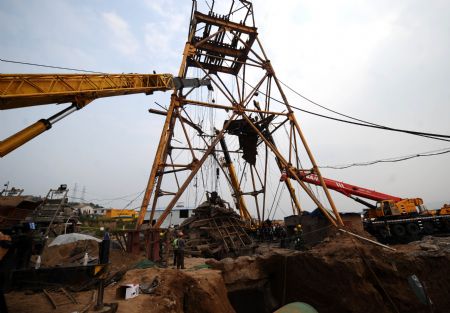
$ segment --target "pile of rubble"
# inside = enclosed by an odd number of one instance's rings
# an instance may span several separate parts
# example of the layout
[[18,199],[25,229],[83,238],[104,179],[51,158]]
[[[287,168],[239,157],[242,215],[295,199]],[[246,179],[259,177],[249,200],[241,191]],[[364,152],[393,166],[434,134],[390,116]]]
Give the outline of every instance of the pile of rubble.
[[207,196],[207,200],[198,206],[194,211],[194,215],[184,221],[180,226],[186,237],[186,253],[193,256],[212,257],[217,259],[221,259],[227,257],[233,257],[241,255],[252,254],[256,246],[251,237],[246,233],[244,220],[230,208],[228,203],[224,201],[218,196],[216,192],[213,192]]

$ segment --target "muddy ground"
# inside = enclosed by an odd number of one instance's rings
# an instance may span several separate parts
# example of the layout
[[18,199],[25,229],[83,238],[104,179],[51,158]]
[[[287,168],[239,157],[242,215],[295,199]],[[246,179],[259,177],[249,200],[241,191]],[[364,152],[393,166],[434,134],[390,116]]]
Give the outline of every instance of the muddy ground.
[[[218,261],[198,258],[187,258],[185,271],[167,268],[130,269],[143,258],[129,255],[113,249],[111,256],[113,271],[129,269],[120,281],[106,287],[105,302],[119,302],[118,312],[128,313],[147,312],[212,312],[216,313],[247,312],[272,312],[283,304],[295,301],[301,301],[309,303],[322,313],[333,312],[387,312],[450,312],[450,238],[428,237],[421,241],[395,247],[397,251],[390,251],[345,235],[336,235],[310,250],[301,252],[285,250],[263,244],[256,255]],[[79,304],[67,304],[54,309],[44,294],[22,291],[7,293],[6,298],[10,312],[81,312],[93,302],[94,291],[77,292],[75,296]],[[117,300],[116,291],[121,283],[147,283],[156,279],[160,282],[152,294],[142,294],[130,300]],[[422,281],[433,304],[431,308],[420,302],[408,283],[408,277],[414,274]],[[61,254],[52,250],[52,256],[67,254],[70,249],[65,247]],[[50,256],[46,261],[49,265],[56,262]]]

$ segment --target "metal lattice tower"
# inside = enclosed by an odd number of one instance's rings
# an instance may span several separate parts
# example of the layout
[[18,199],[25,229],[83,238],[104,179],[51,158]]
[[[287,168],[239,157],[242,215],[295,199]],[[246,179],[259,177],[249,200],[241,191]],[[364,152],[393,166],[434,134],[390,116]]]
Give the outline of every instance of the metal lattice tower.
[[[156,208],[163,205],[165,209],[153,227],[159,227],[188,187],[194,183],[194,178],[204,174],[203,168],[208,159],[215,160],[222,170],[230,189],[234,204],[244,219],[251,220],[249,209],[253,209],[259,223],[270,217],[268,202],[277,198],[269,199],[268,190],[283,177],[281,184],[288,191],[294,215],[301,213],[298,186],[335,226],[342,225],[342,221],[324,182],[310,149],[268,57],[259,39],[251,1],[232,1],[226,13],[215,13],[214,0],[203,14],[195,1],[193,2],[188,37],[178,75],[182,77],[193,76],[210,79],[214,89],[206,97],[193,88],[185,93],[181,90],[172,94],[170,104],[167,111],[150,110],[166,117],[140,212],[138,225],[142,224],[147,209],[151,208],[150,221],[154,218]],[[320,182],[331,213],[309,187],[300,178],[312,172]],[[200,107],[216,119],[209,120],[197,112]],[[236,170],[231,154],[245,164]],[[277,175],[270,174],[271,168],[276,168]],[[183,162],[175,160],[182,154]],[[229,149],[228,142],[234,142]]]

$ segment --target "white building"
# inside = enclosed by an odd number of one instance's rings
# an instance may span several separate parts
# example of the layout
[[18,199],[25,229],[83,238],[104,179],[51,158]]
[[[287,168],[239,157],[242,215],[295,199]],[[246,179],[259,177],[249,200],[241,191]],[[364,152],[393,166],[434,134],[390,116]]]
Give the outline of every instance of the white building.
[[81,203],[73,207],[74,209],[82,215],[87,215],[96,214],[94,213],[95,209],[93,207],[88,204]]
[[[160,228],[168,228],[170,225],[175,227],[181,224],[184,220],[193,215],[193,209],[185,207],[183,204],[177,204],[172,210],[166,218]],[[154,224],[162,214],[165,208],[157,208],[155,211],[155,215],[153,219]],[[145,217],[145,221],[148,222],[149,220],[151,211],[147,211]]]

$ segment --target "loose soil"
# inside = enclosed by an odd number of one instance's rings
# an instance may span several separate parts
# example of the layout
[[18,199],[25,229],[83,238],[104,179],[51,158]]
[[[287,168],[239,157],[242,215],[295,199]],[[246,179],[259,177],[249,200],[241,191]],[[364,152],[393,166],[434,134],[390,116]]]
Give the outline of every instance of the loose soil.
[[[189,312],[210,313],[271,312],[288,302],[301,301],[309,303],[322,313],[333,312],[378,312],[431,312],[429,307],[418,300],[407,281],[409,276],[415,274],[425,285],[435,313],[446,313],[450,305],[450,262],[450,238],[427,237],[420,241],[394,247],[398,250],[392,251],[343,235],[336,234],[308,251],[291,251],[264,245],[258,255],[224,259],[220,261],[197,258],[186,258],[186,270],[165,268],[131,269],[116,283],[105,288],[105,302],[119,302],[118,312],[130,313],[145,312]],[[10,312],[38,313],[49,312],[79,312],[92,301],[93,291],[75,293],[79,305],[65,305],[55,310],[43,293],[30,294],[23,291],[7,293],[6,298]],[[142,294],[130,300],[116,299],[116,290],[121,283],[150,283],[156,276],[161,281],[153,294]],[[143,258],[111,250],[112,271],[129,268]],[[205,269],[205,262],[210,268]]]

